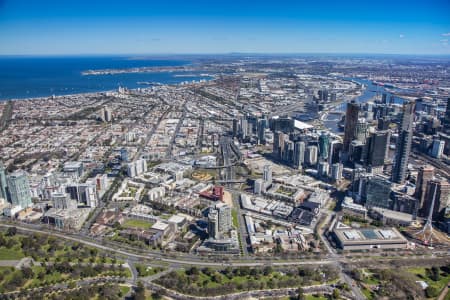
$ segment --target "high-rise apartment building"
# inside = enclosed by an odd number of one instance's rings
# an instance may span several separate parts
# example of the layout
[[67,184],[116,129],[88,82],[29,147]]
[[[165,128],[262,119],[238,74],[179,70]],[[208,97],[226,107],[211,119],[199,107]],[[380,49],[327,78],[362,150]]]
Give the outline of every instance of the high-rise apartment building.
[[218,223],[218,211],[214,209],[210,209],[208,216],[208,231],[209,237],[214,239],[218,238],[219,234]]
[[450,134],[450,98],[447,99],[447,104],[444,119],[442,124],[443,126],[443,130],[446,134]]
[[308,165],[312,166],[317,164],[318,154],[318,150],[317,146],[311,145],[306,148],[305,161]]
[[270,165],[264,165],[263,170],[263,179],[266,185],[269,186],[272,184],[272,166]]
[[304,164],[305,154],[305,142],[301,141],[294,143],[294,166],[298,168],[299,168]]
[[344,134],[343,147],[344,152],[348,152],[351,143],[354,138],[355,130],[358,119],[360,107],[355,101],[350,101],[352,102],[347,103],[347,106],[345,120]]
[[[428,216],[431,209],[433,210],[433,219],[438,217],[444,213],[446,207],[450,205],[450,184],[447,180],[441,179],[443,180],[437,179],[433,179],[428,181],[426,194],[422,209],[424,216]],[[435,197],[434,206],[432,208],[433,198]]]
[[19,170],[12,173],[7,176],[7,181],[8,191],[12,205],[19,206],[23,208],[29,207],[32,203],[30,187],[27,175],[24,171]]
[[431,151],[431,155],[432,157],[440,159],[442,156],[444,152],[444,150],[445,142],[441,140],[437,139],[435,139],[432,144]]
[[232,227],[232,223],[231,208],[227,204],[223,203],[217,203],[215,206],[210,208],[208,216],[208,230],[209,236],[215,239],[220,238],[221,234],[229,231]]
[[365,143],[368,135],[368,131],[369,125],[366,120],[365,118],[359,118],[357,122],[355,127],[354,138],[355,139],[363,143]]
[[401,184],[403,184],[406,178],[407,166],[411,148],[413,132],[414,108],[414,102],[405,102],[402,109],[400,122],[398,130],[398,137],[397,141],[395,157],[392,172],[392,181]]
[[215,208],[218,212],[218,226],[219,232],[223,233],[224,232],[228,232],[231,228],[232,230],[232,220],[231,207],[224,203],[219,203],[215,205]]
[[1,161],[0,162],[0,198],[2,198],[6,200],[8,200],[7,189],[7,182],[6,171],[5,167]]
[[265,144],[266,142],[265,134],[266,124],[266,120],[264,119],[259,119],[257,125],[258,135],[258,144]]
[[366,164],[374,168],[382,167],[384,164],[388,154],[388,147],[390,136],[390,132],[386,130],[387,131],[377,131],[371,132],[368,139],[366,145],[367,149],[367,153]]
[[429,165],[427,165],[419,168],[418,177],[416,183],[416,187],[414,196],[418,199],[419,203],[419,208],[423,206],[425,198],[428,182],[433,179],[434,175],[434,167]]
[[320,158],[325,160],[327,159],[329,155],[330,139],[329,135],[325,132],[324,133],[323,131],[319,137],[318,145],[319,147],[319,156]]
[[390,198],[391,188],[391,183],[388,179],[381,176],[375,175],[377,176],[370,177],[367,182],[366,189],[366,204],[365,202],[366,207],[380,207],[390,209],[392,202]]

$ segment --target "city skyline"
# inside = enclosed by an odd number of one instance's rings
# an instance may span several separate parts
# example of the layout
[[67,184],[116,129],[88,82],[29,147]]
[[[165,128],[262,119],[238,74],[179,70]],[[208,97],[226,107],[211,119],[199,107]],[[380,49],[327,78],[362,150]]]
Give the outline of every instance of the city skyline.
[[444,1],[433,1],[426,3],[419,1],[399,1],[392,3],[384,0],[376,3],[362,3],[351,1],[340,3],[325,1],[310,3],[287,1],[280,3],[264,1],[241,4],[236,1],[212,4],[204,1],[189,3],[174,1],[169,3],[132,1],[124,5],[118,1],[97,1],[93,3],[83,1],[67,4],[49,0],[32,3],[6,0],[0,2],[0,55],[68,55],[103,54],[180,54],[241,52],[246,53],[337,53],[394,54],[425,54],[442,55],[449,54],[450,20],[446,12],[450,10],[450,4]]
[[0,299],[8,299],[238,299],[450,299],[450,131],[450,0],[372,2],[342,1],[182,1],[116,1],[0,0]]

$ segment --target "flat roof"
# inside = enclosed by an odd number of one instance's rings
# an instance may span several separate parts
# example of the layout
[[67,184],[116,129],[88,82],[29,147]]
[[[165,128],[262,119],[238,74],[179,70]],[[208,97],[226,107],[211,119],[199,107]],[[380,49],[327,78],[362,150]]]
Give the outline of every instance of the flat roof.
[[182,223],[186,218],[184,216],[174,215],[172,216],[168,219],[169,222],[178,223]]
[[161,221],[157,221],[151,228],[152,229],[163,231],[169,226],[169,224]]
[[371,244],[393,244],[399,243],[406,244],[407,242],[406,238],[403,237],[397,229],[392,227],[390,228],[361,229],[347,228],[342,228],[334,229],[334,233],[343,245]]
[[294,120],[294,127],[301,130],[305,129],[309,129],[314,127],[313,126],[307,123],[299,121],[300,120]]
[[411,214],[395,211],[383,208],[375,207],[373,207],[372,210],[382,215],[387,218],[391,219],[396,220],[407,222],[411,222],[413,221],[413,217]]

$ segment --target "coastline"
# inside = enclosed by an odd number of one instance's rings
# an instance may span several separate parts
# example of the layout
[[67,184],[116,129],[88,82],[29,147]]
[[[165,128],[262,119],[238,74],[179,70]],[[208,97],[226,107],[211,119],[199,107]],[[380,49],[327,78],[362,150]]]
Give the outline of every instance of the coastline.
[[129,68],[117,69],[113,68],[109,69],[93,69],[82,71],[80,75],[85,76],[110,75],[122,74],[145,73],[155,73],[166,72],[170,73],[177,72],[200,72],[204,71],[191,67],[180,66],[178,67],[155,67],[139,67]]
[[[173,75],[173,78],[178,79],[184,79],[186,80],[172,83],[167,83],[148,81],[139,81],[135,82],[136,87],[130,88],[123,86],[124,87],[131,91],[145,90],[150,89],[154,87],[183,85],[188,84],[197,84],[203,82],[214,80],[216,79],[216,76],[212,74],[208,74],[207,76],[191,76],[192,74],[189,76],[179,76]],[[87,96],[102,95],[108,93],[116,93],[118,89],[100,89],[95,91],[89,92],[57,93],[44,96],[19,97],[17,98],[0,98],[0,102],[17,101],[42,100],[48,100],[54,98],[64,97]],[[188,80],[191,78],[202,78],[198,80]]]
[[[12,101],[59,96],[112,91],[120,87],[131,89],[144,88],[137,82],[146,82],[166,84],[177,84],[194,80],[210,80],[214,77],[201,74],[206,72],[189,71],[200,67],[190,61],[177,58],[148,58],[136,60],[130,57],[114,56],[101,57],[91,56],[71,57],[0,57],[0,101]],[[174,75],[183,75],[187,73],[199,74],[195,77],[185,78]],[[92,76],[87,75],[92,73]]]

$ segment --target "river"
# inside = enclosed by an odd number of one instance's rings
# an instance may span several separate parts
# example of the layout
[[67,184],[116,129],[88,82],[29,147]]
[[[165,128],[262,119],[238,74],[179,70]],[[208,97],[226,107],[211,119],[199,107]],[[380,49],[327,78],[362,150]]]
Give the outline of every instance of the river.
[[[362,94],[354,99],[359,103],[365,103],[377,97],[381,97],[382,94],[386,94],[388,100],[392,97],[394,103],[400,104],[403,103],[403,99],[391,93],[381,86],[373,84],[371,80],[356,78],[342,78],[342,79],[355,82],[359,84],[364,84],[365,88]],[[324,126],[333,132],[338,134],[343,132],[338,128],[338,122],[340,121],[342,114],[332,114],[327,114],[326,118],[323,120]],[[340,112],[345,113],[347,104],[348,103],[344,101],[332,110]]]

